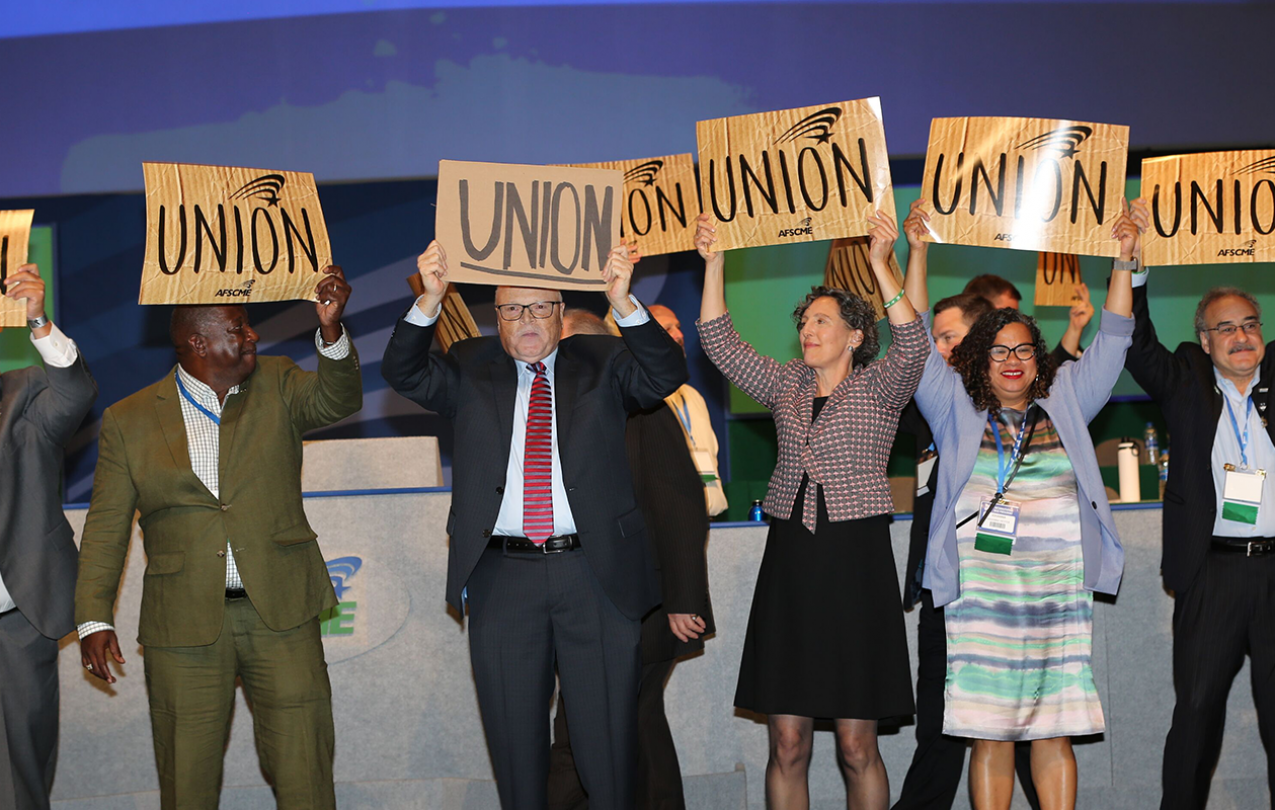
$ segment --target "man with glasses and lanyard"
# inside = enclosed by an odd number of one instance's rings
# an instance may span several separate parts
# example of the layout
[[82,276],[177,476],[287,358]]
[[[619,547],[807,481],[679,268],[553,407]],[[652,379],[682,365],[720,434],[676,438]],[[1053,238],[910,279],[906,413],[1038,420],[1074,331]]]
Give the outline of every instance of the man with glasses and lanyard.
[[629,293],[632,264],[623,245],[612,250],[602,273],[606,295],[623,337],[580,335],[562,339],[562,292],[528,287],[497,287],[495,295],[499,336],[460,340],[442,357],[429,352],[446,287],[447,257],[443,247],[434,241],[417,260],[424,292],[397,323],[383,358],[382,375],[397,392],[453,421],[455,434],[447,600],[462,615],[468,606],[471,659],[483,722],[502,806],[508,810],[545,807],[549,766],[549,708],[556,660],[579,774],[593,807],[633,808],[637,757],[637,699],[640,671],[640,619],[660,601],[660,586],[626,458],[625,429],[627,412],[657,406],[688,379],[684,357],[676,343]]
[[[1134,276],[1135,331],[1125,364],[1138,384],[1160,404],[1173,440],[1173,463],[1164,495],[1162,572],[1165,586],[1175,592],[1173,658],[1176,704],[1164,751],[1162,808],[1204,808],[1221,746],[1228,693],[1246,653],[1252,657],[1253,693],[1263,740],[1275,733],[1275,496],[1271,474],[1275,474],[1275,450],[1267,414],[1275,371],[1262,336],[1260,305],[1250,293],[1228,286],[1210,289],[1196,309],[1195,328],[1200,343],[1183,343],[1173,353],[1159,343],[1150,317],[1145,286],[1147,275],[1140,267]],[[1144,231],[1148,220],[1145,200],[1134,203],[1133,216]],[[1275,773],[1268,741],[1268,777]]]

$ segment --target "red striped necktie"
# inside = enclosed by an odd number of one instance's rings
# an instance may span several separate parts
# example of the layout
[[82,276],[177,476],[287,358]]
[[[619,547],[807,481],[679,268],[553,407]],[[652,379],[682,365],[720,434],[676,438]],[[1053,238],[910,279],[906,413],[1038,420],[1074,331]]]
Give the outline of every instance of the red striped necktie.
[[526,428],[526,442],[523,462],[524,478],[524,509],[523,528],[528,539],[541,544],[553,534],[554,522],[552,496],[552,391],[542,361],[527,366],[535,375],[531,388]]

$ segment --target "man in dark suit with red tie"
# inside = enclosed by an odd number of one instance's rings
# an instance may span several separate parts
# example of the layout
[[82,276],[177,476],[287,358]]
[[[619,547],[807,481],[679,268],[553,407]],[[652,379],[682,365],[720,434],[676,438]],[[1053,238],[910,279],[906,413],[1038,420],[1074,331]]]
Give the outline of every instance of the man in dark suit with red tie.
[[548,712],[557,664],[582,783],[597,807],[632,808],[636,762],[636,714],[640,664],[640,619],[660,601],[660,587],[625,455],[625,424],[628,411],[656,407],[688,379],[682,350],[628,292],[633,268],[622,245],[611,252],[602,274],[622,338],[583,335],[561,340],[562,296],[557,290],[500,286],[495,293],[500,338],[481,337],[457,342],[443,358],[428,353],[446,287],[447,260],[443,247],[433,242],[417,261],[424,292],[395,327],[382,363],[383,376],[399,393],[453,421],[455,440],[447,599],[458,611],[468,606],[471,655],[478,697],[502,806],[507,810],[545,807],[549,752]]

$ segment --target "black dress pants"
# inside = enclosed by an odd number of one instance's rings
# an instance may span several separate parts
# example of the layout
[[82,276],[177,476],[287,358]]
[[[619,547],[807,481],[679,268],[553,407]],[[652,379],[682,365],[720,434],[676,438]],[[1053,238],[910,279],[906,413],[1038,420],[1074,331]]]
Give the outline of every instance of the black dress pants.
[[[964,769],[969,740],[942,734],[945,703],[946,653],[946,632],[943,609],[934,607],[931,591],[923,589],[918,622],[918,672],[916,692],[916,749],[902,787],[900,797],[892,810],[949,810],[954,801]],[[1021,787],[1033,810],[1040,809],[1030,770],[1030,745],[1021,743],[1015,746],[1015,767]]]
[[1188,590],[1176,594],[1173,621],[1174,638],[1173,659],[1176,702],[1164,752],[1162,810],[1205,808],[1212,776],[1222,745],[1227,697],[1246,655],[1251,658],[1252,691],[1270,779],[1275,770],[1275,676],[1275,555],[1248,557],[1241,553],[1209,551],[1202,572]]
[[[667,660],[643,664],[638,699],[638,769],[635,798],[636,810],[685,810],[680,766],[664,707],[664,688],[675,661]],[[590,804],[576,772],[564,702],[560,694],[550,759],[549,796],[549,810],[587,810]]]
[[467,583],[471,658],[482,719],[503,810],[545,810],[550,746],[548,715],[553,693],[555,660],[575,743],[575,757],[581,780],[598,809],[630,810],[633,806],[637,760],[637,700],[640,671],[640,621],[628,618],[609,600],[581,549],[554,554],[516,554],[488,548]]
[[16,609],[0,615],[0,810],[47,810],[54,771],[58,733],[59,683],[57,668],[58,641],[44,636]]

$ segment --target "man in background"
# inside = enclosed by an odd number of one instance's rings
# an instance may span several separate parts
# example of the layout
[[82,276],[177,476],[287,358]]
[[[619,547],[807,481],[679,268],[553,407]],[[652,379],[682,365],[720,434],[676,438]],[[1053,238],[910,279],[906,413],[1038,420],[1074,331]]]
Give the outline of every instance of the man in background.
[[47,810],[54,773],[59,715],[58,640],[73,630],[74,592],[77,563],[72,531],[63,513],[60,486],[64,447],[85,417],[97,395],[96,385],[78,348],[45,316],[45,285],[34,264],[20,266],[7,280],[5,294],[10,300],[23,300],[31,341],[46,367],[31,366],[0,374],[0,506],[0,810]]
[[[676,660],[703,648],[703,637],[715,631],[709,598],[705,547],[708,531],[708,517],[700,490],[705,488],[681,419],[673,411],[676,392],[656,408],[635,412],[627,420],[625,442],[636,498],[643,513],[657,558],[663,603],[643,619],[641,631],[642,672],[638,695],[638,771],[635,806],[640,810],[682,810],[685,806],[679,761],[665,712],[664,688]],[[563,702],[560,694],[550,761],[549,810],[582,810],[590,805],[576,774]],[[564,314],[562,335],[610,335],[602,319],[584,309],[568,309]],[[683,340],[674,315],[667,307],[654,304],[647,309],[681,347]]]

